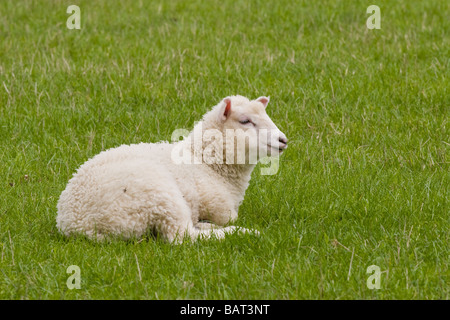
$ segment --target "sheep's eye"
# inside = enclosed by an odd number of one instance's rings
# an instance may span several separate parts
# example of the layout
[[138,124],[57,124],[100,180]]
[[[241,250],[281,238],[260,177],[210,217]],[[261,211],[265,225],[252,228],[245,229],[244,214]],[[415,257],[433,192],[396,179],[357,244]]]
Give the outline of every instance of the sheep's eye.
[[246,124],[250,123],[250,120],[248,119],[239,121],[241,124]]

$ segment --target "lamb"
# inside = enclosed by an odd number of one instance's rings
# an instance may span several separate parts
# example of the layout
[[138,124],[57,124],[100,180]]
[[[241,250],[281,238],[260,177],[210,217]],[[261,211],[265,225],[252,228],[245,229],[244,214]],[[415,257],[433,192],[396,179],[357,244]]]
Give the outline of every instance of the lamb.
[[[113,237],[123,239],[140,238],[151,232],[172,243],[182,243],[187,236],[194,241],[203,238],[224,238],[226,234],[238,231],[245,233],[259,233],[255,230],[226,225],[238,218],[238,208],[242,201],[257,160],[266,155],[273,157],[279,156],[287,147],[287,138],[276,126],[265,111],[270,98],[264,96],[252,101],[242,96],[230,96],[225,98],[202,118],[187,137],[177,142],[144,143],[121,146],[101,152],[83,164],[73,176],[60,196],[57,206],[56,224],[59,231],[67,236],[82,234],[91,239],[103,240]],[[244,146],[235,143],[244,137]]]

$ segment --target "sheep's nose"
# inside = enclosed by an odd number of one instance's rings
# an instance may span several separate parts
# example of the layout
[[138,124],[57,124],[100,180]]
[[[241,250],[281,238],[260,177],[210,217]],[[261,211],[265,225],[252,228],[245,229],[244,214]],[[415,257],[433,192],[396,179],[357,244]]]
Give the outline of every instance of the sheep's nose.
[[287,138],[283,137],[279,137],[279,141],[282,145],[283,148],[286,148],[287,146],[287,142],[288,142]]

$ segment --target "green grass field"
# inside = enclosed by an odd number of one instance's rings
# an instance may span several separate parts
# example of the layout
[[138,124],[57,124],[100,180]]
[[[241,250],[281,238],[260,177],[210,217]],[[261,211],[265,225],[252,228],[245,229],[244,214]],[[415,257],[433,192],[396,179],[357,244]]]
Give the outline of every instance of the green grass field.
[[[30,1],[1,0],[0,11],[0,299],[449,299],[449,226],[450,2],[443,1],[215,1]],[[261,176],[258,164],[235,225],[258,229],[262,236],[230,235],[223,241],[203,241],[175,246],[152,238],[125,242],[97,243],[82,238],[68,239],[58,233],[55,223],[57,199],[75,170],[86,160],[105,149],[123,144],[169,140],[174,129],[189,128],[225,96],[237,94],[254,98],[265,95],[272,97],[267,112],[290,140],[290,146],[282,157],[277,175]],[[66,8],[73,3],[81,8],[81,30],[68,30]],[[366,8],[373,3],[381,8],[381,29],[368,30]],[[68,266],[77,264],[81,271],[81,289],[67,289]],[[369,265],[380,267],[380,289],[368,289]]]

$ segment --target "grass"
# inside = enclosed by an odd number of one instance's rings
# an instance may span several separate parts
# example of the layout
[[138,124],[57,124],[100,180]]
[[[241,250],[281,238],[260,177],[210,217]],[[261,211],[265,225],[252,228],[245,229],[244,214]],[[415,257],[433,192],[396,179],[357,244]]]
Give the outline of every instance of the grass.
[[[23,1],[4,0],[0,2],[0,299],[449,299],[449,128],[450,6],[448,1],[295,1],[75,1]],[[236,224],[261,231],[261,237],[231,235],[224,241],[204,241],[176,246],[150,239],[104,244],[81,239],[66,239],[57,232],[55,224],[57,199],[76,168],[102,150],[125,143],[168,140],[176,128],[188,128],[222,98],[235,93],[255,98],[261,95],[271,96],[268,113],[291,142],[281,160],[278,174],[264,177],[257,166]],[[81,30],[66,29],[67,5],[76,4],[81,8]],[[381,9],[381,30],[368,30],[366,7],[376,3]],[[73,264],[81,267],[81,289],[68,290],[66,268]],[[381,271],[380,290],[370,290],[366,285],[369,265],[378,265]]]

